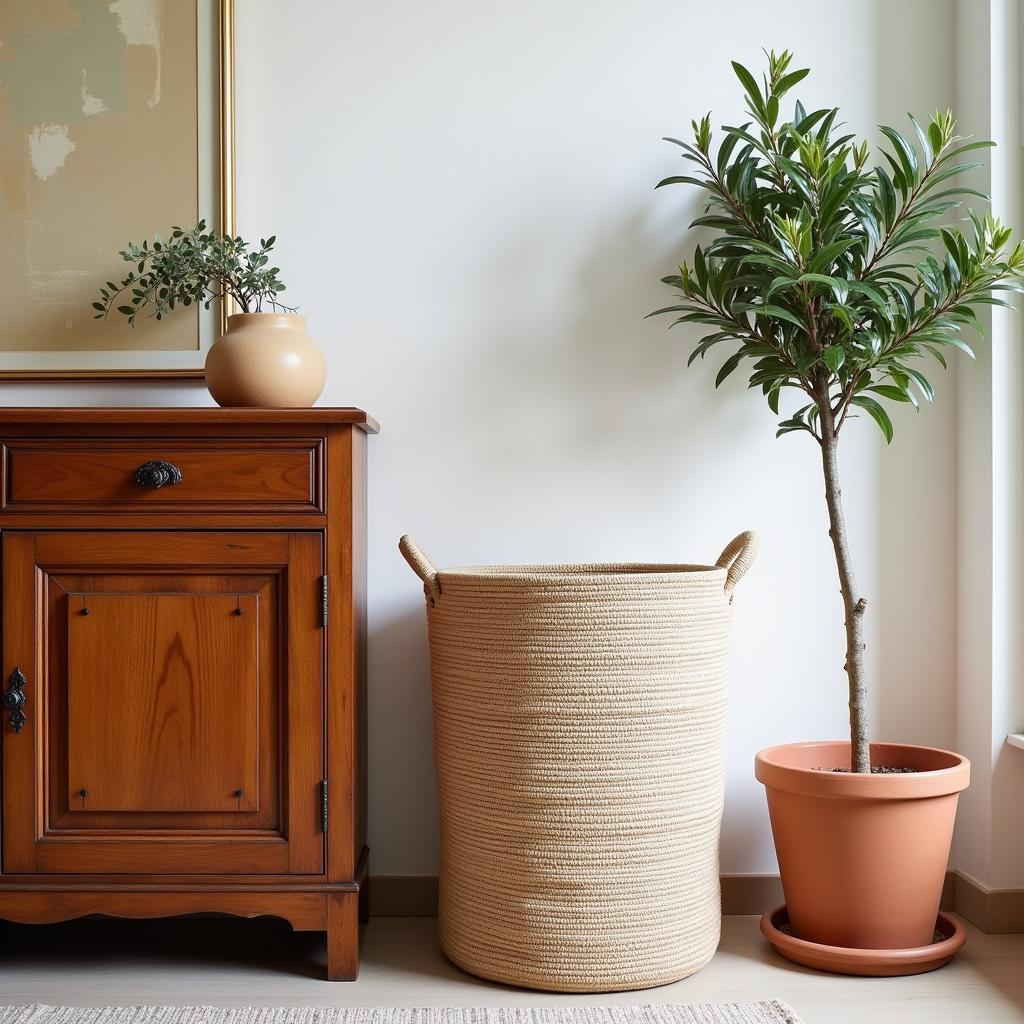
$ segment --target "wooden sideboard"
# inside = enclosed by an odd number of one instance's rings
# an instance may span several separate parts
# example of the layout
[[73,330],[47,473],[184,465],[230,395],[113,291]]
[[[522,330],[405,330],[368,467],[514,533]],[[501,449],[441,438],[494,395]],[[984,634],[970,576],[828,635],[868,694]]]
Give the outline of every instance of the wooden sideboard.
[[88,915],[158,917],[205,912],[283,917],[297,930],[326,930],[328,977],[353,980],[358,972],[359,925],[366,913],[365,748],[365,492],[367,435],[378,427],[357,409],[6,409],[0,410],[0,542],[2,546],[2,832],[0,836],[0,919],[43,924]]

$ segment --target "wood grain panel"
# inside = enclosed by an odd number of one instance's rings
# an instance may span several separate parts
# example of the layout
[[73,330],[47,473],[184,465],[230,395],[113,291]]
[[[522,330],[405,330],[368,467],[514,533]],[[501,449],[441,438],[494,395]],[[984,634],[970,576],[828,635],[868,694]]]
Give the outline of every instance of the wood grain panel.
[[103,812],[155,812],[254,811],[258,806],[258,758],[257,705],[259,672],[256,600],[250,595],[202,594],[77,593],[68,595],[68,787],[73,807]]
[[25,923],[53,923],[97,914],[127,918],[159,918],[201,913],[222,913],[243,917],[275,916],[286,919],[296,931],[319,931],[327,928],[326,896],[320,893],[306,892],[277,892],[247,893],[230,891],[150,893],[122,892],[30,892],[0,890],[0,918]]
[[44,742],[43,736],[44,710],[41,699],[44,689],[39,680],[39,665],[43,662],[39,632],[36,623],[40,585],[34,563],[34,534],[7,533],[2,534],[3,576],[3,685],[17,666],[28,678],[25,687],[27,724],[16,734],[7,723],[7,713],[2,714],[2,816],[2,863],[4,873],[35,870],[35,848],[42,818],[42,804],[37,777],[37,766]]
[[209,874],[290,874],[289,842],[286,838],[239,832],[215,832],[211,830],[196,830],[179,834],[160,835],[140,830],[134,834],[129,832],[108,836],[101,832],[42,837],[35,845],[35,870],[44,874],[68,876],[109,874],[114,873],[144,878],[150,871],[200,877]]
[[365,437],[350,430],[329,430],[326,460],[326,484],[329,506],[350,509],[349,516],[328,533],[327,559],[331,599],[336,609],[328,627],[327,686],[328,694],[327,726],[330,751],[329,778],[334,826],[328,837],[329,878],[338,881],[353,878],[365,847],[365,705],[366,573],[365,540],[366,492]]
[[[199,440],[186,444],[161,438],[127,442],[111,440],[81,441],[70,440],[9,442],[5,450],[6,474],[5,507],[14,510],[58,511],[71,506],[92,509],[103,507],[109,512],[183,506],[200,511],[205,509],[272,508],[284,511],[319,511],[319,442],[253,442],[241,440]],[[135,482],[135,472],[151,459],[172,462],[181,472],[181,482],[154,489]]]
[[288,638],[287,656],[288,776],[287,787],[290,870],[296,873],[313,873],[323,871],[325,859],[325,834],[321,831],[320,786],[324,777],[324,630],[321,625],[320,578],[324,571],[321,534],[316,533],[294,533],[289,536],[289,567],[286,605]]
[[[244,829],[284,835],[280,816],[284,735],[283,688],[279,677],[281,660],[280,588],[284,575],[283,571],[267,575],[261,573],[159,574],[84,573],[47,575],[45,583],[47,642],[48,796],[45,833],[50,836],[81,831],[203,830],[216,831]],[[90,810],[90,800],[80,800],[69,785],[68,756],[70,722],[66,689],[70,611],[80,611],[79,593],[214,594],[223,591],[235,596],[246,596],[254,603],[258,637],[257,714],[258,736],[258,805],[251,813],[234,808],[224,812],[135,812],[128,816]]]
[[[323,637],[318,596],[322,562],[320,533],[171,533],[155,536],[133,530],[102,533],[5,534],[5,574],[23,597],[27,578],[35,595],[26,617],[5,616],[5,623],[26,635],[10,637],[14,648],[34,640],[51,653],[40,661],[47,676],[36,684],[38,720],[52,723],[46,746],[23,746],[14,774],[24,772],[29,798],[4,786],[4,823],[20,837],[6,871],[63,874],[320,874],[324,866],[324,839],[320,830],[319,785],[323,775]],[[283,601],[271,619],[252,592],[267,592],[269,574],[281,577]],[[185,707],[186,736],[171,730],[162,738],[153,719],[173,711],[180,730]],[[196,686],[196,673],[230,679],[224,691]],[[224,805],[221,794],[228,785],[254,792],[248,806],[243,795]],[[96,807],[79,791],[92,789],[82,773],[99,778]],[[120,703],[126,709],[120,732],[103,719],[115,721]],[[227,638],[236,625],[247,632],[237,644]],[[258,820],[265,791],[271,820]],[[154,774],[151,783],[132,781],[139,770]],[[275,635],[281,640],[262,644],[257,637]],[[266,628],[252,625],[261,615]]]
[[331,894],[326,897],[327,905],[327,949],[328,981],[355,981],[358,976],[361,931],[359,917],[359,898],[357,894]]
[[76,569],[99,569],[106,572],[128,569],[136,572],[147,569],[169,573],[193,571],[199,569],[219,572],[234,568],[256,571],[262,568],[282,568],[288,565],[288,533],[166,531],[157,533],[112,531],[39,533],[34,535],[37,564],[48,571],[70,571]]
[[166,427],[171,434],[190,428],[208,432],[228,425],[244,429],[251,433],[271,428],[274,434],[289,426],[308,427],[312,425],[351,425],[368,433],[377,433],[380,427],[374,418],[361,409],[349,407],[282,408],[221,408],[212,406],[203,408],[191,407],[100,407],[92,408],[70,407],[0,407],[0,429],[24,429],[36,432],[69,428],[79,431],[85,424],[104,424],[135,431],[155,426]]

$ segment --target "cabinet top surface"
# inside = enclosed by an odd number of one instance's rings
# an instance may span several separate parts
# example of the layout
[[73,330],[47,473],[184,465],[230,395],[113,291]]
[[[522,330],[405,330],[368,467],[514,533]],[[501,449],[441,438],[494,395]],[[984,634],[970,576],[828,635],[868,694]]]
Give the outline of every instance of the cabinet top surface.
[[0,412],[0,426],[99,424],[151,425],[204,424],[216,425],[331,424],[352,424],[369,433],[378,433],[379,426],[372,416],[357,408],[346,407],[286,408],[158,407],[1,407]]

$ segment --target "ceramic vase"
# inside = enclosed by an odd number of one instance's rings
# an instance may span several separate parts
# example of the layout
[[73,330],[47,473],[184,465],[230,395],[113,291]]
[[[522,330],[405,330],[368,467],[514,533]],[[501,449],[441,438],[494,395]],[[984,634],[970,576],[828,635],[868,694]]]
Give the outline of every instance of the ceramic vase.
[[205,365],[206,383],[213,398],[221,407],[308,407],[314,404],[322,392],[326,377],[326,365],[323,353],[306,331],[304,317],[295,314],[273,313],[244,313],[228,316],[226,333],[209,349]]

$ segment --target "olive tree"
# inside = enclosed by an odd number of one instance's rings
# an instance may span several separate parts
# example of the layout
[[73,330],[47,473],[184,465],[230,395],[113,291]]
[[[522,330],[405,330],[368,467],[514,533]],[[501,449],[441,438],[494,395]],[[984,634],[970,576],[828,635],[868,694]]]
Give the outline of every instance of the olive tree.
[[[944,368],[952,350],[974,355],[963,334],[981,331],[977,316],[981,304],[1008,305],[999,292],[1023,290],[1024,244],[1008,249],[1011,231],[991,215],[968,209],[969,224],[952,214],[968,196],[987,201],[987,195],[965,185],[960,176],[977,166],[970,155],[994,144],[960,137],[951,112],[937,112],[924,124],[910,114],[911,133],[880,125],[882,164],[873,163],[869,144],[844,131],[836,107],[808,111],[797,101],[789,121],[781,115],[782,100],[809,72],[790,69],[791,53],[772,53],[760,83],[742,64],[732,63],[745,95],[748,121],[723,128],[716,149],[709,115],[692,122],[693,140],[666,139],[680,147],[690,173],[666,178],[658,185],[685,184],[702,189],[707,205],[689,227],[713,229],[714,237],[662,281],[678,290],[679,302],[649,315],[677,314],[674,324],[702,324],[706,330],[690,357],[690,363],[722,345],[729,354],[717,374],[716,387],[743,365],[751,388],[760,388],[772,412],[782,417],[776,433],[809,435],[820,449],[831,539],[844,607],[853,771],[870,772],[864,651],[865,599],[857,587],[843,507],[838,464],[838,440],[848,421],[866,413],[890,443],[894,434],[888,404],[931,402],[935,393],[926,372],[930,362]],[[801,401],[781,403],[789,391],[797,392]]]

